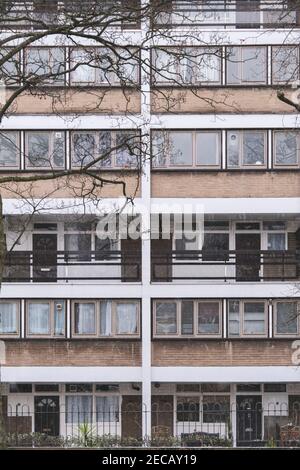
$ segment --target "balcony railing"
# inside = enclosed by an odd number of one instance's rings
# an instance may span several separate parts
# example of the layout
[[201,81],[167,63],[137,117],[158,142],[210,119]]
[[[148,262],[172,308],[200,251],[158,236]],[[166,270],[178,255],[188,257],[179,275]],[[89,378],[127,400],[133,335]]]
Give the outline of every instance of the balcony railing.
[[0,29],[43,30],[61,25],[70,24],[75,20],[85,19],[87,25],[94,27],[98,25],[117,26],[125,28],[137,28],[140,24],[139,0],[133,0],[131,3],[124,0],[109,0],[98,2],[95,0],[50,0],[46,2],[42,0],[28,1],[17,1],[7,0],[1,3],[0,20]]
[[276,1],[272,0],[239,2],[219,0],[211,1],[185,1],[169,0],[165,2],[158,2],[154,0],[154,4],[157,8],[155,13],[153,22],[155,27],[171,27],[186,26],[211,27],[246,28],[284,28],[294,26],[299,26],[299,6],[287,1]]
[[237,282],[250,281],[256,282],[263,281],[291,281],[299,279],[300,269],[300,253],[293,251],[231,250],[224,250],[182,251],[176,251],[152,253],[152,282],[190,281],[239,281]]
[[7,253],[3,277],[3,282],[46,282],[103,281],[139,282],[141,279],[141,262],[140,253],[136,252],[108,251],[42,251],[14,251]]

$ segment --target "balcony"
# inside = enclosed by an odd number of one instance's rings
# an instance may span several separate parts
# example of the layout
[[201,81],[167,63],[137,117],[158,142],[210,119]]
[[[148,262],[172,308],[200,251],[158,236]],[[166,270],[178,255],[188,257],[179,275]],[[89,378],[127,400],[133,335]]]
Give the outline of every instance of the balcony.
[[299,4],[297,2],[289,1],[284,2],[271,0],[261,1],[252,0],[248,1],[227,1],[223,0],[207,1],[176,1],[172,0],[164,2],[160,2],[156,5],[156,0],[153,1],[156,7],[153,25],[156,27],[186,27],[190,26],[206,28],[232,28],[236,29],[251,28],[283,28],[299,26]]
[[152,282],[197,281],[197,282],[208,281],[233,281],[240,282],[295,281],[299,279],[300,271],[300,254],[299,250],[295,251],[283,250],[285,251],[269,250],[217,250],[219,251],[200,250],[186,251],[177,250],[173,251],[164,251],[152,253]]
[[7,253],[3,278],[3,282],[19,282],[23,283],[34,282],[62,283],[75,282],[100,282],[104,281],[127,282],[141,282],[141,261],[140,252],[104,251],[61,251],[35,250],[33,251],[12,251]]

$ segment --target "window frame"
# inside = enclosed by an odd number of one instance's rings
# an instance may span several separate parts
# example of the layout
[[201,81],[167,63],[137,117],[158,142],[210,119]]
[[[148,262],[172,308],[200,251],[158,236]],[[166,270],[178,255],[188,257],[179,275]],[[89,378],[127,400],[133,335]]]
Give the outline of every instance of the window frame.
[[[67,137],[65,129],[59,130],[44,130],[38,129],[36,130],[24,130],[24,170],[30,172],[45,172],[49,171],[57,172],[66,170],[67,166]],[[37,135],[36,134],[49,134],[49,145],[48,158],[51,165],[45,166],[31,166],[28,164],[29,158],[29,134]],[[53,164],[55,141],[56,137],[55,136],[56,133],[61,133],[62,135],[61,139],[62,139],[64,147],[64,164],[60,167]]]
[[[71,169],[79,169],[91,163],[87,161],[85,165],[77,164],[74,159],[75,153],[75,146],[73,136],[76,134],[90,134],[94,136],[95,146],[94,154],[92,158],[97,159],[100,157],[99,147],[100,137],[100,133],[109,132],[111,141],[110,148],[113,149],[106,158],[110,158],[111,162],[110,166],[101,165],[101,159],[90,167],[90,171],[103,171],[103,172],[116,170],[127,171],[140,171],[141,168],[142,152],[139,152],[138,161],[139,159],[137,166],[133,165],[123,166],[117,165],[118,152],[117,145],[118,147],[117,140],[118,135],[129,133],[134,133],[136,134],[132,141],[136,140],[141,149],[141,133],[135,129],[120,129],[116,130],[112,129],[107,129],[91,130],[82,129],[78,130],[74,130],[70,132],[70,161]],[[132,158],[137,158],[134,154]]]
[[[163,299],[156,298],[152,300],[152,318],[153,326],[152,331],[153,339],[173,338],[182,340],[189,339],[202,339],[200,338],[211,339],[222,338],[223,332],[223,304],[222,299],[205,299],[185,298]],[[219,305],[219,328],[218,333],[198,333],[198,304],[215,303]],[[156,307],[157,303],[161,303],[176,304],[176,321],[177,329],[176,333],[158,333],[157,330],[156,311],[157,313]],[[182,303],[186,301],[193,302],[193,334],[186,334],[182,333]]]
[[[272,130],[272,137],[273,155],[272,163],[275,170],[286,169],[299,169],[300,165],[300,131],[293,129],[281,128],[283,129],[276,129]],[[297,161],[296,163],[288,164],[287,163],[281,164],[276,162],[276,135],[280,134],[284,134],[285,133],[291,133],[296,135],[297,148],[296,151],[297,157]]]
[[[65,339],[66,335],[67,311],[67,303],[65,299],[26,299],[25,304],[25,337],[32,339],[36,338],[39,339],[44,338]],[[49,328],[50,332],[44,334],[40,333],[34,334],[36,333],[30,333],[29,326],[29,304],[49,304]],[[64,304],[64,330],[62,335],[55,334],[55,303],[60,303]]]
[[[289,86],[300,78],[300,73],[299,69],[300,65],[300,54],[299,45],[294,45],[283,44],[279,45],[272,45],[271,48],[271,81],[272,85],[285,85]],[[297,75],[294,79],[282,80],[276,80],[274,77],[274,58],[278,52],[279,51],[283,49],[292,49],[296,50],[297,54],[297,62],[298,66]]]
[[[219,81],[199,81],[195,79],[188,83],[181,80],[185,75],[187,66],[186,56],[181,57],[182,51],[181,49],[175,46],[164,47],[162,48],[158,46],[151,48],[151,86],[156,88],[163,87],[176,87],[181,86],[185,88],[200,87],[222,87],[223,65],[223,50],[222,46],[215,45],[217,46],[184,46],[184,51],[191,49],[199,49],[199,55],[215,56],[219,61]],[[157,80],[156,75],[158,55],[159,51],[167,54],[171,57],[172,65],[174,62],[174,78],[169,79],[165,79],[159,75],[159,80]],[[197,68],[201,69],[201,65],[196,63],[198,52],[195,57],[193,57],[191,69],[193,76],[197,77]],[[169,69],[170,64],[164,64],[165,70]],[[216,55],[217,51],[219,51],[220,56]],[[184,64],[179,62],[184,59]],[[210,49],[212,50],[212,54],[209,53]]]
[[[112,57],[115,56],[113,52],[103,46],[87,46],[79,46],[69,47],[68,53],[69,57],[70,71],[69,73],[70,77],[70,87],[79,88],[89,87],[96,88],[109,88],[107,87],[117,88],[124,87],[133,88],[140,85],[141,70],[140,61],[140,52],[138,48],[133,46],[129,49],[133,49],[129,53],[133,55],[128,59],[132,59],[136,52],[137,63],[136,66],[136,76],[134,80],[124,83],[120,77],[112,70],[108,70],[108,78],[104,81],[100,81],[102,71],[95,65],[91,68],[94,73],[94,81],[76,81],[71,77],[74,73],[73,66],[77,63],[73,55],[75,51],[86,51],[90,54],[94,50],[96,54],[101,50],[111,53]],[[126,64],[125,57],[123,65],[123,59],[121,66]],[[124,52],[126,53],[127,48],[125,45]],[[92,53],[90,63],[94,62],[92,61]],[[122,52],[122,47],[119,48]],[[83,67],[85,64],[81,64]]]
[[[151,129],[151,169],[155,171],[176,170],[221,170],[222,160],[222,129],[213,130],[215,129],[181,129]],[[181,134],[191,134],[192,154],[192,164],[171,164],[171,140],[170,136],[172,133]],[[197,136],[200,134],[216,134],[217,139],[216,140],[217,143],[216,154],[219,163],[213,164],[201,164],[197,163]],[[154,150],[155,146],[154,141],[154,135],[160,133],[161,133],[166,151],[164,149],[165,159],[165,165],[156,165],[155,162]]]
[[[48,58],[46,66],[51,70],[53,66],[53,50],[61,49],[63,56],[63,68],[62,72],[58,75],[58,79],[61,79],[61,82],[57,83],[57,77],[53,77],[52,79],[44,81],[44,79],[38,82],[38,86],[43,87],[54,87],[65,88],[67,85],[67,71],[66,67],[67,61],[66,46],[44,46],[46,45],[38,46],[30,46],[24,49],[23,63],[23,67],[26,78],[29,73],[28,68],[28,61],[30,50],[34,49],[39,50],[48,50]],[[35,73],[35,77],[39,77],[39,74]],[[42,73],[41,77],[46,74]]]
[[0,331],[0,339],[3,338],[20,338],[21,328],[21,324],[20,326],[21,320],[21,310],[20,299],[19,301],[14,299],[1,299],[0,301],[0,305],[3,304],[15,304],[16,306],[16,326],[17,331],[14,333],[1,333]]
[[[226,169],[227,171],[248,170],[268,170],[268,129],[250,129],[226,129],[226,148],[225,153]],[[249,133],[251,132],[255,133],[263,134],[264,138],[264,163],[259,165],[253,164],[247,164],[243,163],[244,155],[244,133]],[[238,143],[238,165],[235,167],[229,165],[229,137],[228,137],[230,133],[238,135],[239,142]]]
[[[300,336],[300,304],[299,300],[283,299],[278,300],[278,299],[273,301],[273,337],[276,338],[296,338]],[[277,307],[279,303],[283,303],[296,304],[297,314],[296,318],[297,326],[297,332],[295,333],[278,333],[277,330],[278,322],[277,311]]]
[[17,159],[17,165],[15,166],[2,166],[0,163],[0,171],[1,173],[7,171],[20,171],[21,169],[21,156],[22,152],[21,145],[21,132],[18,130],[11,130],[1,129],[0,134],[0,136],[3,136],[3,134],[14,134],[16,137],[16,143],[17,147],[16,151]]
[[[141,303],[140,299],[135,298],[131,299],[110,299],[103,298],[99,299],[73,299],[71,302],[71,338],[82,339],[88,338],[95,339],[105,340],[118,339],[140,339],[141,331]],[[117,306],[118,303],[127,303],[131,304],[135,303],[136,305],[137,333],[127,334],[118,334],[116,326],[117,322],[116,316]],[[95,333],[92,334],[78,333],[75,332],[75,303],[90,303],[95,305]],[[111,302],[111,334],[107,335],[101,335],[100,330],[100,322],[101,302]]]
[[[268,309],[268,303],[266,299],[247,298],[249,299],[227,299],[227,335],[230,340],[245,338],[262,338],[264,339],[268,337],[269,324]],[[245,304],[250,303],[264,304],[264,332],[260,334],[255,334],[245,333]],[[237,300],[239,303],[239,335],[232,335],[230,332],[230,308],[229,306],[230,302],[236,302]]]
[[[235,45],[231,46],[225,46],[225,58],[226,56],[225,65],[225,82],[224,86],[241,87],[261,87],[268,86],[268,50],[267,46],[263,45],[248,45],[246,46]],[[260,81],[245,81],[243,75],[244,53],[245,49],[249,49],[252,48],[258,48],[265,51],[265,68],[264,75],[265,73],[264,82]],[[230,63],[229,56],[229,51],[233,48],[238,50],[237,68],[238,74],[238,83],[230,83],[228,78],[229,64]]]

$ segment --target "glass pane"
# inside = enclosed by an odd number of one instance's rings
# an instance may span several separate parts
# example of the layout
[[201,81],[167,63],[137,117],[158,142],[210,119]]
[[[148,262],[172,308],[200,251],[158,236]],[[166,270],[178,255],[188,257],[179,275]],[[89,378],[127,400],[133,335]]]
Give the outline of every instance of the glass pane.
[[27,153],[26,157],[27,163],[25,164],[29,167],[51,167],[50,154],[50,133],[46,132],[42,133],[43,132],[33,133],[32,132],[27,134]]
[[181,334],[186,335],[192,335],[193,333],[193,317],[194,305],[193,301],[182,301],[181,306]]
[[65,331],[65,302],[63,301],[55,301],[54,304],[54,332],[55,336],[63,336]]
[[174,301],[174,303],[160,302],[156,302],[156,334],[177,334],[177,305]]
[[81,49],[75,49],[71,51],[71,83],[74,84],[79,83],[88,84],[86,83],[92,84],[96,84],[96,69],[94,63],[92,51]]
[[220,147],[219,149],[220,134],[212,132],[202,132],[196,134],[196,159],[198,165],[219,165],[220,161]]
[[227,81],[226,79],[227,84],[236,84],[240,83],[241,79],[240,66],[241,66],[240,53],[240,49],[237,47],[229,47],[231,48],[227,48],[226,55],[226,63],[227,77]]
[[94,303],[75,303],[74,308],[75,306],[75,333],[80,334],[95,334],[96,330],[96,309]]
[[165,83],[180,82],[180,73],[178,73],[178,59],[176,55],[168,52],[169,51],[154,49],[153,52],[153,58],[154,68],[153,72],[154,78],[154,84]]
[[30,76],[37,76],[42,78],[45,75],[52,75],[49,77],[45,77],[45,84],[52,83],[58,85],[63,85],[65,80],[65,63],[64,50],[56,47],[54,48],[38,48],[30,48],[27,50],[26,69],[26,73]]
[[200,414],[199,397],[177,397],[177,415],[176,417],[178,422],[198,422],[200,419]]
[[127,303],[129,302],[122,303],[118,302],[116,306],[116,334],[136,334],[138,329],[137,320],[137,303]]
[[116,148],[117,146],[116,155],[116,165],[121,167],[125,167],[138,168],[139,165],[140,149],[139,141],[135,132],[116,132]]
[[28,330],[29,334],[50,334],[50,303],[28,303]]
[[103,336],[108,336],[112,334],[112,314],[111,309],[112,305],[111,301],[101,301],[100,304],[100,335]]
[[239,166],[240,141],[240,133],[236,132],[227,132],[227,165],[230,169],[232,167],[234,168]]
[[266,83],[266,72],[267,68],[266,59],[266,47],[244,47],[242,50],[243,54],[242,59],[242,81],[252,83]]
[[166,166],[167,162],[166,160],[167,148],[167,132],[155,131],[153,131],[152,136],[152,165],[155,167],[162,167]]
[[285,250],[285,243],[286,237],[285,233],[268,233],[268,244],[267,246],[268,250],[279,250],[277,251]]
[[95,158],[97,158],[95,153],[96,151],[96,136],[91,133],[73,133],[72,136],[73,147],[72,158],[72,164],[75,166],[84,166],[94,161]]
[[18,141],[18,134],[15,132],[0,132],[0,167],[19,167],[20,164],[19,159],[20,151]]
[[64,133],[62,132],[55,132],[52,137],[53,139],[53,148],[51,158],[52,166],[56,168],[60,168],[64,167],[65,163],[65,144]]
[[169,149],[168,149],[170,157],[170,164],[175,166],[180,165],[184,166],[187,165],[192,165],[192,133],[174,132],[170,132],[169,135]]
[[277,315],[276,322],[276,334],[297,334],[298,330],[298,325],[297,327],[299,311],[298,310],[298,306],[297,302],[278,302],[276,305],[276,311]]
[[99,166],[107,168],[111,167],[112,166],[111,145],[112,147],[111,140],[111,132],[109,131],[101,131],[99,134],[99,156],[100,156],[104,157],[99,161]]
[[97,396],[96,399],[96,422],[119,422],[119,396]]
[[243,132],[243,163],[246,165],[264,165],[265,161],[265,134],[261,132]]
[[240,334],[240,314],[239,310],[240,306],[240,302],[238,301],[229,301],[228,304],[228,311],[229,309],[228,318],[228,332],[230,337],[233,336],[239,336]]
[[283,46],[279,47],[272,47],[272,77],[273,83],[292,82],[297,80],[299,76],[299,70],[298,47],[290,47]]
[[244,304],[244,334],[265,334],[265,304],[263,303],[248,302]]
[[216,49],[212,49],[209,51],[198,48],[193,49],[187,51],[188,58],[189,56],[191,78],[190,82],[203,83],[219,83],[221,78],[221,68],[220,51]]
[[92,423],[92,396],[81,395],[66,396],[66,424],[81,423]]
[[202,249],[202,257],[203,261],[215,261],[222,260],[224,261],[228,259],[229,253],[228,254],[229,246],[229,233],[218,233],[214,232],[212,233],[204,233],[204,241]]
[[199,302],[198,305],[198,334],[218,334],[220,326],[219,324],[220,318],[220,314],[219,312],[220,308],[220,304],[216,302]]
[[298,163],[298,150],[299,152],[297,134],[292,132],[276,132],[275,137],[275,145],[276,149],[275,158],[275,163],[279,165],[292,165]]
[[91,234],[85,234],[79,233],[77,234],[64,234],[64,243],[66,254],[66,260],[69,261],[73,260],[82,261],[91,261]]
[[16,334],[18,329],[17,322],[17,311],[18,311],[16,303],[6,302],[1,302],[0,305],[0,334]]

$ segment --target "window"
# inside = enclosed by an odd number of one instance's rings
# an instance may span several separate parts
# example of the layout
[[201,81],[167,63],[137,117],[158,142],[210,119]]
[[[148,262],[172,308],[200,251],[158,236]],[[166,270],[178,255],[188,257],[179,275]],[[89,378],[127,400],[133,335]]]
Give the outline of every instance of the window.
[[35,387],[35,392],[40,392],[44,393],[51,392],[59,392],[59,384],[36,384]]
[[284,233],[275,233],[269,232],[267,235],[267,249],[273,251],[284,251],[286,248],[286,234]]
[[230,393],[230,384],[222,383],[203,383],[201,387],[202,391],[202,392],[211,393]]
[[152,131],[152,164],[154,168],[165,167],[175,168],[188,167],[192,167],[215,168],[220,166],[221,140],[221,133],[217,131],[199,131],[195,132],[173,131]]
[[65,54],[63,49],[58,47],[53,47],[49,48],[45,47],[41,48],[33,47],[35,48],[28,48],[26,52],[26,70],[27,79],[39,77],[41,79],[40,84],[45,85],[52,85],[63,86],[65,83]]
[[96,392],[118,392],[120,388],[119,384],[96,384]]
[[299,165],[299,147],[300,149],[299,140],[300,135],[298,132],[286,131],[274,131],[275,147],[275,166],[295,166]]
[[92,226],[90,223],[83,223],[75,224],[65,223],[64,228],[65,232],[69,232],[64,234],[64,246],[66,253],[65,257],[67,261],[91,261]]
[[291,301],[292,302],[286,301],[280,302],[275,302],[275,335],[295,335],[299,334],[299,306],[297,302]]
[[168,335],[177,334],[177,302],[167,302],[156,302],[155,307],[155,331],[157,335]]
[[12,49],[8,48],[0,48],[0,60],[1,62],[4,58],[7,59],[0,67],[0,81],[7,86],[11,86],[18,85],[20,81],[21,73],[20,62],[20,58],[19,53],[14,55],[11,58]]
[[295,81],[299,79],[299,47],[279,46],[281,47],[272,47],[272,81],[274,84],[281,83],[291,84]]
[[153,63],[153,84],[158,85],[172,85],[176,84],[191,85],[216,85],[221,83],[221,51],[217,48],[203,48],[192,47],[183,49],[170,48],[167,50],[153,49],[152,53]]
[[96,306],[95,302],[74,302],[74,335],[83,335],[87,336],[92,335],[96,335]]
[[230,418],[230,396],[218,395],[210,396],[212,395],[203,396],[203,423],[228,423]]
[[76,48],[72,49],[70,54],[71,60],[71,85],[105,86],[112,85],[117,86],[124,85],[128,86],[138,84],[139,78],[139,58],[136,49],[122,48],[117,49],[116,54],[108,49],[102,48],[95,48],[87,47],[85,48]]
[[5,169],[6,168],[16,168],[16,169],[20,168],[20,154],[19,137],[19,133],[15,132],[5,131],[6,132],[0,131],[0,167]]
[[9,392],[12,393],[32,393],[32,384],[30,383],[10,383],[9,386]]
[[243,167],[262,167],[266,166],[266,131],[227,131],[227,167],[231,169]]
[[189,384],[176,384],[176,392],[183,392],[181,393],[190,392],[200,392],[200,384],[196,383],[191,383]]
[[261,386],[260,384],[250,383],[250,384],[245,383],[243,384],[237,384],[236,389],[237,387],[237,392],[245,392],[249,393],[256,392],[260,392],[261,390]]
[[53,132],[41,131],[25,132],[25,141],[26,145],[25,150],[25,160],[26,168],[53,169],[63,169],[65,166],[65,133],[61,131]]
[[110,131],[107,130],[98,132],[92,131],[72,132],[72,167],[83,167],[87,165],[93,166],[92,169],[99,168],[111,169],[112,168],[125,168],[138,169],[140,162],[140,153],[141,149],[139,133],[135,131]]
[[104,423],[105,422],[119,422],[119,396],[96,396],[96,421]]
[[213,232],[211,233],[205,231],[204,236],[204,241],[202,249],[202,261],[225,261],[229,259],[229,233],[217,233]]
[[195,396],[196,397],[177,397],[177,422],[196,422],[200,421],[200,414],[199,397]]
[[266,84],[267,74],[266,47],[250,47],[235,47],[227,48],[227,84],[232,85],[255,85]]
[[213,337],[221,335],[221,301],[195,300],[169,300],[165,301],[159,300],[154,301],[155,325],[154,334],[157,336],[165,335],[183,337],[191,336],[194,337]]
[[228,302],[228,333],[229,337],[252,336],[266,336],[267,330],[266,326],[267,324],[267,310],[265,302],[253,301],[244,301],[232,300]]
[[286,384],[282,383],[266,383],[268,384],[264,384],[264,392],[273,393],[285,393],[286,391]]
[[92,423],[92,396],[84,395],[66,395],[66,424],[81,423]]
[[100,336],[107,337],[115,335],[137,335],[139,332],[139,302],[137,301],[129,302],[131,301],[103,301],[100,302]]
[[73,393],[85,393],[92,392],[93,390],[93,385],[89,383],[69,383],[71,384],[66,384],[66,392]]
[[64,337],[65,333],[65,302],[60,300],[55,301],[27,301],[27,336],[45,336]]
[[19,305],[17,302],[1,301],[0,304],[0,335],[18,335],[19,331]]
[[198,335],[218,335],[220,332],[220,302],[198,302]]

